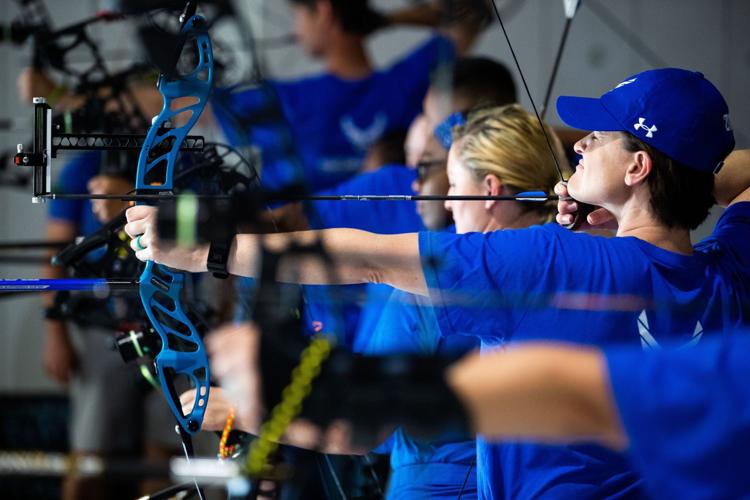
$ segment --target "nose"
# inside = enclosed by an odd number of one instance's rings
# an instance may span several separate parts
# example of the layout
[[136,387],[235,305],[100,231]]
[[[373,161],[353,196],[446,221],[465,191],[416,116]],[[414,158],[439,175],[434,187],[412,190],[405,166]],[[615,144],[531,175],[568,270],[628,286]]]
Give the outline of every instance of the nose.
[[586,148],[588,144],[588,142],[592,134],[590,133],[575,143],[573,148],[576,153],[581,155]]
[[411,184],[411,188],[415,194],[419,194],[421,190],[422,186],[422,184],[419,178],[416,178]]

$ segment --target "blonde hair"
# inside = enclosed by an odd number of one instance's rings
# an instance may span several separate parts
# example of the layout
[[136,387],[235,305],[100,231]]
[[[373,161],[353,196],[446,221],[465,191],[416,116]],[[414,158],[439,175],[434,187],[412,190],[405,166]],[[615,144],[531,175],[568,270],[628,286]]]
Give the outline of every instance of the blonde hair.
[[[498,107],[489,107],[477,109],[469,114],[466,124],[453,129],[453,141],[463,165],[480,181],[490,174],[497,176],[512,192],[541,191],[552,193],[556,183],[561,180],[544,135],[535,116],[525,111],[520,105],[514,104]],[[539,203],[535,202],[524,202],[523,206],[540,214],[541,222],[553,222],[556,212],[556,202]],[[549,127],[545,126],[559,163],[567,179],[570,170],[559,140]]]

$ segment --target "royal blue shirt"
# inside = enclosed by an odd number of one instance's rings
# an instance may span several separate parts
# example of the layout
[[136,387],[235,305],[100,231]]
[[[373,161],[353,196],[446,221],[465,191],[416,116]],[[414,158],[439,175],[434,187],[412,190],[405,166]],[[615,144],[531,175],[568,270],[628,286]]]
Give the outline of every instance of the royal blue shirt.
[[[376,453],[390,453],[391,473],[387,498],[392,499],[422,498],[467,499],[477,498],[476,467],[476,442],[466,436],[440,436],[430,442],[414,439],[401,429],[397,429],[385,443],[376,449]],[[393,290],[372,333],[362,332],[367,338],[367,344],[362,351],[365,355],[386,355],[401,354],[436,355],[448,358],[456,358],[478,347],[478,338],[462,336],[441,337],[437,318],[428,298],[414,295],[398,290]]]
[[[216,89],[213,110],[230,143],[241,146],[248,141],[262,150],[262,183],[270,189],[278,189],[303,180],[311,192],[332,186],[354,175],[359,170],[368,147],[389,131],[407,129],[420,110],[429,85],[431,72],[443,61],[450,62],[455,58],[454,48],[448,39],[437,36],[431,38],[403,59],[389,68],[373,72],[365,78],[350,80],[327,74],[290,81],[270,81],[270,89]],[[284,117],[273,117],[273,108],[280,106]],[[239,133],[238,126],[245,131]]]
[[[363,285],[349,285],[342,287],[327,287],[305,286],[307,324],[315,320],[316,324],[330,322],[331,314],[336,310],[343,312],[345,345],[357,352],[361,352],[369,336],[362,333],[372,331],[393,289],[386,285],[367,284]],[[343,227],[390,234],[419,231],[425,228],[417,212],[415,203],[410,201],[314,201],[306,203],[305,209],[311,228],[318,229]],[[323,195],[365,194],[380,195],[413,195],[412,184],[416,177],[416,171],[401,165],[390,165],[373,172],[358,175],[336,186],[316,193]],[[330,301],[337,290],[341,292],[336,296],[342,299],[338,306],[331,307]]]
[[750,331],[709,338],[690,349],[666,349],[645,353],[636,348],[606,349],[609,376],[620,418],[630,442],[628,453],[634,467],[642,476],[648,493],[654,498],[726,499],[750,497],[750,382]]
[[[677,255],[632,237],[606,238],[571,232],[554,224],[482,234],[453,235],[441,233],[420,233],[419,242],[425,278],[443,336],[463,334],[480,337],[483,350],[515,340],[555,339],[600,345],[616,342],[654,347],[661,341],[689,343],[701,338],[703,331],[727,329],[750,322],[750,203],[738,203],[726,209],[711,236],[696,246],[693,256]],[[479,439],[477,450],[479,491],[483,498],[528,498],[544,495],[560,497],[614,497],[638,493],[642,482],[624,456],[597,446],[547,446],[511,443],[491,444]]]
[[[53,191],[58,193],[75,194],[88,194],[88,182],[99,173],[101,164],[101,154],[97,152],[88,152],[76,156],[68,163],[64,167],[56,181]],[[66,222],[75,225],[81,235],[89,235],[100,228],[101,224],[92,212],[90,199],[84,200],[51,200],[48,204],[48,215],[50,219]]]
[[[477,346],[478,342],[471,338],[442,338],[437,327],[437,321],[428,299],[408,294],[385,285],[368,284],[362,302],[362,314],[350,345],[354,351],[370,355],[408,353],[457,357]],[[445,436],[433,442],[416,441],[401,430],[397,430],[377,451],[390,454],[392,470],[389,483],[388,499],[421,497],[454,499],[460,496],[465,499],[476,498],[475,442],[463,436]],[[313,228],[343,227],[392,234],[422,230],[424,226],[412,201],[323,201],[307,204],[307,212]],[[357,194],[413,194],[412,187],[417,171],[398,165],[384,167],[374,172],[359,175],[333,188],[320,193],[328,195]],[[321,317],[325,314],[325,309],[315,308],[311,314]]]
[[[412,201],[313,201],[305,203],[305,211],[312,229],[320,229],[337,227],[358,229],[383,234],[396,234],[424,230],[424,226],[416,210],[416,204]],[[350,194],[359,195],[413,195],[412,184],[416,179],[416,170],[402,165],[387,165],[375,171],[358,175],[331,188],[323,190],[315,194],[334,196]]]

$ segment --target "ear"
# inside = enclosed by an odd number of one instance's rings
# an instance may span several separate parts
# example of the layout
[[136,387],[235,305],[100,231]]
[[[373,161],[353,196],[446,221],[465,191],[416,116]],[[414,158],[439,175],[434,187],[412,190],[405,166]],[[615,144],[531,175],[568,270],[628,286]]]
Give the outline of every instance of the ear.
[[632,153],[632,160],[626,169],[624,181],[627,186],[634,187],[639,184],[645,183],[648,176],[651,172],[653,168],[653,163],[649,154],[643,150]]
[[[495,174],[487,174],[483,180],[483,187],[486,195],[491,196],[499,196],[504,193],[505,187],[501,180]],[[485,200],[485,208],[489,210],[493,208],[496,203],[498,203],[498,200]]]

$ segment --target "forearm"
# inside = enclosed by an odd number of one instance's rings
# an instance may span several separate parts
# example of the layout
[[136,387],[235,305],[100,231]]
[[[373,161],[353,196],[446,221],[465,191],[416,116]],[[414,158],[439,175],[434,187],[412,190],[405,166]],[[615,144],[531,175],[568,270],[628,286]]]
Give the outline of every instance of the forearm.
[[477,432],[490,439],[519,439],[552,442],[572,442],[584,440],[595,440],[620,449],[626,442],[610,392],[605,360],[600,351],[587,347],[536,344],[481,356],[471,356],[453,366],[448,372],[448,382],[465,406]]
[[387,18],[390,25],[407,25],[433,27],[439,26],[443,18],[442,11],[437,4],[429,3],[422,3],[394,11],[387,14]]
[[[308,231],[262,235],[241,234],[236,236],[229,255],[228,270],[232,274],[257,278],[262,257],[262,248],[271,252],[288,254],[282,260],[277,280],[305,284],[332,284],[385,283],[408,292],[425,295],[427,290],[420,264],[417,234],[381,235],[353,229],[338,228],[319,231]],[[199,253],[202,264],[200,270],[204,271],[208,248],[203,246]],[[315,249],[318,241],[325,254],[304,249]]]
[[742,150],[736,150],[729,155],[726,160],[724,165],[715,179],[715,183],[714,194],[718,204],[725,206],[735,202],[744,201],[750,201],[750,150],[746,149]]

